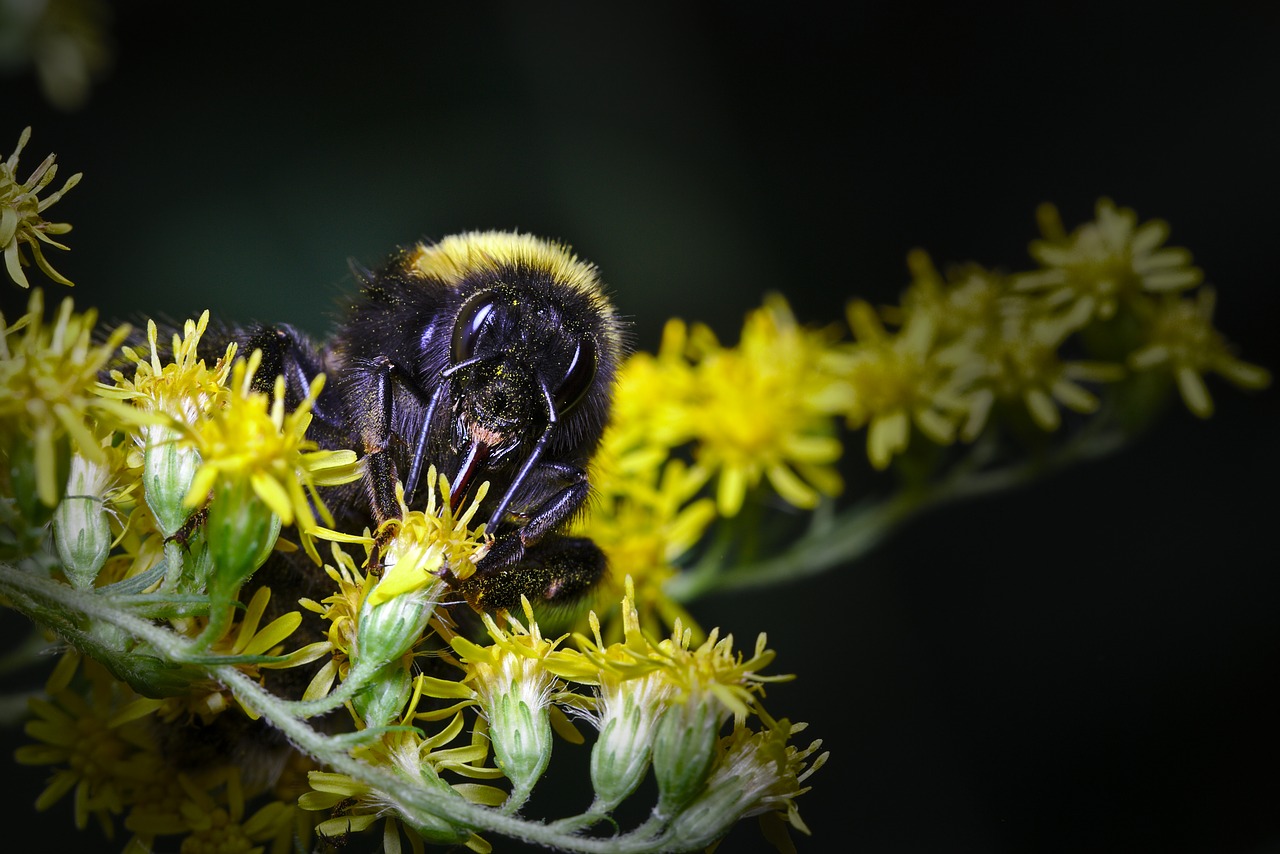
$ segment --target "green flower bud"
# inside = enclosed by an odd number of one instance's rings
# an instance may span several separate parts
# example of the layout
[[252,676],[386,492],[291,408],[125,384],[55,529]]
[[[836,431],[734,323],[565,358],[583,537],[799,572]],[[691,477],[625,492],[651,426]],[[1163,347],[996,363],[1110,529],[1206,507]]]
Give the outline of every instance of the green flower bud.
[[178,433],[170,428],[150,425],[146,430],[147,439],[144,454],[144,475],[145,499],[155,518],[159,529],[167,539],[183,529],[191,510],[183,504],[201,462],[199,452],[182,441]]
[[541,697],[529,697],[525,689],[531,684],[526,681],[517,681],[513,690],[494,695],[485,708],[488,718],[495,760],[498,766],[512,783],[513,797],[518,801],[526,797],[548,766],[552,750],[552,732],[548,703]]
[[612,810],[635,790],[648,770],[657,723],[667,702],[665,683],[655,676],[651,675],[602,687],[600,695],[599,736],[591,752],[591,776],[596,797],[606,810]]
[[702,788],[714,764],[717,751],[718,734],[724,709],[712,696],[694,694],[684,702],[673,705],[665,711],[658,725],[653,747],[653,766],[660,793],[659,804],[654,808],[657,816],[669,818],[678,813]]
[[206,522],[206,535],[213,563],[213,574],[209,582],[210,593],[216,597],[234,595],[242,583],[258,569],[270,554],[280,530],[280,520],[256,494],[249,480],[238,478],[224,478],[216,483]]
[[399,595],[375,605],[366,598],[358,618],[356,643],[352,656],[353,662],[362,672],[370,674],[407,653],[420,638],[438,601],[442,583],[437,582],[410,592]]
[[352,699],[353,705],[363,720],[365,728],[382,726],[397,721],[412,692],[412,680],[403,659],[399,658],[382,667],[364,687]]
[[53,539],[66,576],[76,588],[86,589],[92,586],[111,549],[112,539],[108,517],[103,499],[109,480],[109,471],[77,454],[71,458],[71,473],[67,482],[67,493],[53,513]]
[[[438,845],[451,845],[455,846],[465,844],[471,837],[472,833],[469,829],[449,822],[442,818],[430,815],[420,810],[413,816],[420,821],[408,822],[400,819],[421,836],[428,843]],[[444,797],[457,799],[460,804],[466,801],[463,797],[451,786],[437,775],[430,765],[424,763],[421,767],[420,782],[428,785]]]

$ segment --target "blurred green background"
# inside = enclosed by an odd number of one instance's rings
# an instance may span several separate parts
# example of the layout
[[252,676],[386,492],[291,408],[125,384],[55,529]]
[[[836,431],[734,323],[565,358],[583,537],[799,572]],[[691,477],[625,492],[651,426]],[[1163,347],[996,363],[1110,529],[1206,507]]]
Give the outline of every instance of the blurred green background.
[[[1023,270],[1039,201],[1057,202],[1069,227],[1089,217],[1099,195],[1172,223],[1172,244],[1189,247],[1219,293],[1217,324],[1251,361],[1278,369],[1276,227],[1280,11],[1271,3],[1123,4],[778,3],[524,4],[373,3],[324,7],[308,2],[186,4],[120,0],[106,25],[114,61],[78,110],[52,108],[20,57],[0,80],[0,154],[33,125],[20,177],[53,150],[63,171],[86,177],[50,214],[76,227],[51,262],[76,282],[76,302],[118,319],[160,314],[182,319],[209,308],[226,319],[288,321],[320,335],[349,280],[348,259],[373,266],[397,246],[470,228],[516,228],[564,240],[601,267],[642,348],[652,348],[667,316],[707,321],[727,340],[768,289],[783,291],[806,322],[837,320],[849,296],[894,303],[907,280],[905,252],[921,245],[936,259]],[[1250,396],[1211,381],[1220,414],[1203,423],[1178,409],[1138,447],[1016,493],[943,510],[918,521],[861,564],[779,589],[707,599],[694,608],[701,621],[731,630],[746,649],[762,630],[796,682],[769,689],[771,712],[807,722],[833,755],[797,805],[815,834],[802,852],[1256,852],[1280,850],[1280,619],[1280,576],[1276,573],[1277,391]],[[15,812],[43,785],[40,769],[6,770]],[[50,837],[67,833],[72,808],[65,800],[31,826]],[[767,850],[750,822],[730,835],[721,852]],[[26,296],[10,285],[0,292],[6,317],[18,314]],[[570,791],[556,811],[585,807],[587,793]],[[93,831],[70,837],[87,851],[99,844]]]

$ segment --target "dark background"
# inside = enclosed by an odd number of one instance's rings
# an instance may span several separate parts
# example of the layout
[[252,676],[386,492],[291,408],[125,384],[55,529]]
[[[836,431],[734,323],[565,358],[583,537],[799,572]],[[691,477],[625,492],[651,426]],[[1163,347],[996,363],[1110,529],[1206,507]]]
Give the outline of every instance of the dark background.
[[[1172,223],[1172,244],[1189,247],[1219,292],[1217,324],[1250,361],[1278,368],[1276,222],[1280,16],[1269,3],[1190,3],[1162,10],[1120,3],[1045,3],[975,12],[967,4],[860,2],[843,8],[757,3],[488,5],[236,3],[181,7],[137,0],[115,4],[116,65],[80,111],[60,114],[43,103],[30,73],[0,79],[0,150],[8,152],[24,124],[35,126],[21,176],[49,151],[86,178],[50,215],[76,225],[53,264],[76,281],[77,303],[120,318],[142,313],[290,321],[318,333],[348,280],[347,258],[373,265],[396,245],[471,228],[517,228],[564,239],[601,267],[647,349],[669,315],[707,321],[733,341],[742,316],[770,288],[784,291],[805,321],[834,320],[850,295],[893,303],[907,280],[903,256],[915,244],[946,260],[1024,269],[1038,202],[1057,202],[1069,227],[1089,217],[1099,195]],[[1280,850],[1280,619],[1276,563],[1277,391],[1247,395],[1211,379],[1219,414],[1205,423],[1178,409],[1139,446],[1019,492],[941,510],[914,523],[864,562],[780,589],[703,600],[694,609],[704,623],[731,630],[746,649],[762,629],[795,682],[770,689],[768,709],[809,724],[833,755],[798,805],[814,834],[801,851],[914,852],[1259,852]],[[6,771],[18,815],[42,785],[41,769]],[[66,799],[32,825],[44,835],[65,832],[72,808]],[[751,823],[733,832],[721,852],[765,850]],[[0,287],[7,317],[22,295]]]

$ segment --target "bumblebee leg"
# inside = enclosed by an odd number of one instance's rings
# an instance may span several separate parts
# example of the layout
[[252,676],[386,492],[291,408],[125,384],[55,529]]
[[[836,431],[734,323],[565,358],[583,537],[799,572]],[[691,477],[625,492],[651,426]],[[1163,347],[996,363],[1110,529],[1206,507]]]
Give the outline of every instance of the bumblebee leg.
[[586,474],[582,469],[571,469],[575,480],[542,503],[520,529],[520,540],[527,546],[538,543],[547,533],[556,528],[581,507],[590,492]]
[[567,520],[584,502],[589,492],[586,472],[579,467],[556,463],[543,463],[537,470],[540,478],[552,477],[568,484],[553,492],[515,529],[505,526],[498,531],[497,538],[489,552],[477,565],[478,574],[496,574],[509,564],[520,561],[528,549],[535,547],[554,530]]
[[392,361],[385,357],[379,357],[366,372],[362,371],[361,383],[363,390],[360,411],[354,413],[361,449],[365,455],[365,469],[364,484],[377,524],[399,515],[399,503],[394,492],[398,478],[396,466],[390,452],[393,417],[393,402],[392,381],[397,369]]
[[536,545],[523,549],[520,559],[486,570],[477,567],[477,572],[455,586],[475,609],[486,611],[519,609],[522,595],[527,597],[536,610],[546,613],[547,606],[552,606],[552,613],[575,611],[573,606],[585,604],[584,597],[607,573],[607,562],[603,552],[590,539],[551,535]]
[[[285,380],[285,406],[288,411],[294,411],[309,393],[311,384],[316,375],[323,372],[323,363],[314,344],[302,333],[287,324],[259,326],[241,342],[240,353],[245,356],[257,349],[262,353],[260,365],[253,379],[253,389],[271,396],[274,392],[275,377],[283,376]],[[321,395],[313,404],[311,410],[313,418],[309,431],[310,437],[327,449],[340,449],[350,443],[340,415],[336,412],[329,393],[322,391]]]

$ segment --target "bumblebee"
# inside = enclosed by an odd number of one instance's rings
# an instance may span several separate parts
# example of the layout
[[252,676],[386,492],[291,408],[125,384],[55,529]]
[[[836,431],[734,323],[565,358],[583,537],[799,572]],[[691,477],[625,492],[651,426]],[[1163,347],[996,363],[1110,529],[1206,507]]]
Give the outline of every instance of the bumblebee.
[[446,577],[477,611],[517,607],[523,594],[535,604],[565,605],[580,599],[605,573],[605,558],[592,541],[559,533],[585,503],[590,489],[587,467],[608,421],[615,375],[626,348],[625,326],[606,293],[596,267],[577,258],[568,247],[521,233],[469,232],[400,251],[377,271],[354,270],[362,283],[327,342],[318,344],[290,325],[262,325],[226,330],[210,342],[215,349],[235,339],[244,354],[258,348],[264,353],[254,383],[267,392],[279,375],[285,376],[287,406],[298,406],[316,373],[325,372],[328,380],[313,408],[309,437],[327,449],[351,448],[365,456],[363,481],[330,490],[323,496],[341,529],[373,528],[401,512],[395,486],[401,482],[407,507],[421,510],[427,499],[426,471],[431,464],[448,476],[455,508],[470,499],[483,481],[491,484],[479,511],[496,539],[467,581]]

